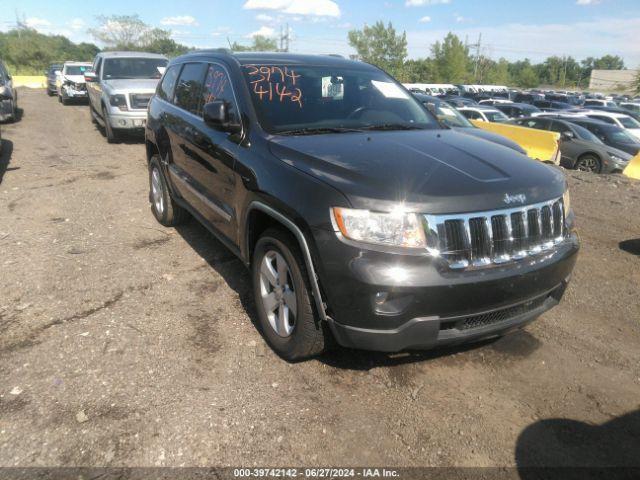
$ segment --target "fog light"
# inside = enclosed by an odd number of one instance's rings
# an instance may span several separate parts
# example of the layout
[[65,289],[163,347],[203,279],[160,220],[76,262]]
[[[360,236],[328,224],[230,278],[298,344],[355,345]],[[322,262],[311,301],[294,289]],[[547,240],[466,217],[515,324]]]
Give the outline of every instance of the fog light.
[[122,119],[118,121],[119,125],[124,126],[126,126],[127,123],[126,120]]
[[388,292],[377,292],[374,297],[374,301],[377,306],[383,305],[386,301],[388,297]]
[[399,315],[405,311],[413,301],[413,296],[410,294],[402,294],[397,292],[393,293],[387,292],[377,292],[371,296],[373,310],[376,314],[383,315]]

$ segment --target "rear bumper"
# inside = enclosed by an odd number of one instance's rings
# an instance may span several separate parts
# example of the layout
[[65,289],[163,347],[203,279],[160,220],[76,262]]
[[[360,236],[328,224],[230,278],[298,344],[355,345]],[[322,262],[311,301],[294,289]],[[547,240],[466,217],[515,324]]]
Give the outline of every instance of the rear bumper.
[[509,307],[482,312],[474,315],[450,318],[430,317],[413,318],[396,329],[382,330],[359,328],[340,324],[334,321],[330,323],[331,330],[340,345],[351,348],[388,352],[397,352],[407,350],[421,350],[450,345],[454,345],[482,340],[503,335],[531,323],[540,315],[558,304],[565,290],[568,280],[565,280],[552,291]]

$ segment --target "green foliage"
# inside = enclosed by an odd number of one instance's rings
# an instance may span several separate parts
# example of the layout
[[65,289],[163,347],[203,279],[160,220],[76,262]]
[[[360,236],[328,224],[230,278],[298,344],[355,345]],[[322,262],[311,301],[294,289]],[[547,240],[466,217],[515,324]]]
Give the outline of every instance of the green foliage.
[[75,44],[65,37],[58,35],[45,35],[28,28],[20,28],[5,32],[0,32],[0,56],[7,65],[12,74],[19,75],[41,75],[50,64],[67,60],[80,61],[92,61],[99,49],[96,45],[87,43]]
[[431,48],[433,58],[438,80],[436,83],[468,83],[471,79],[471,63],[468,49],[456,35],[449,32],[442,42],[437,41]]
[[568,88],[587,88],[592,69],[624,69],[624,62],[620,56],[606,55],[599,58],[590,57],[579,62],[571,57],[551,56],[541,63],[533,65],[528,59],[510,62],[503,58],[496,61],[482,55],[476,58],[460,38],[451,32],[441,41],[435,42],[431,47],[431,56],[427,58],[406,60],[407,54],[406,34],[398,35],[390,22],[386,27],[382,22],[378,22],[371,27],[365,25],[362,30],[353,30],[348,33],[349,44],[357,51],[357,58],[381,67],[403,82],[410,83],[449,83],[453,84],[466,83],[513,85],[524,88],[533,88],[542,84]]
[[257,35],[253,37],[252,44],[248,46],[242,45],[236,42],[231,45],[231,50],[237,52],[251,51],[262,52],[269,52],[278,51],[277,43],[275,39],[269,38],[261,35]]
[[391,74],[400,78],[403,76],[404,63],[407,56],[407,48],[406,31],[399,35],[390,22],[386,28],[383,22],[378,21],[372,27],[365,25],[362,30],[352,30],[348,32],[348,36],[349,44],[355,49],[360,60],[376,65]]
[[179,44],[171,38],[171,31],[158,28],[153,28],[144,23],[138,15],[114,15],[97,17],[98,27],[89,29],[89,33],[98,41],[104,44],[106,50],[140,50],[153,53],[158,53],[173,57],[186,53],[191,49],[186,46]]

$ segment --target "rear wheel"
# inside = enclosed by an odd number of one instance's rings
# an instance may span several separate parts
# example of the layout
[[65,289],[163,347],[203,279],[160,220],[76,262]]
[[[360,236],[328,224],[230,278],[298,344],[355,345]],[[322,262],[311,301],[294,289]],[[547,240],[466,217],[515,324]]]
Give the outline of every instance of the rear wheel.
[[327,326],[318,317],[313,308],[311,291],[305,266],[296,241],[289,234],[277,229],[269,229],[259,239],[254,250],[252,261],[252,276],[255,302],[261,329],[267,342],[277,354],[288,361],[303,360],[317,355],[323,352],[330,336]]
[[602,165],[600,159],[596,156],[591,154],[587,154],[580,157],[576,163],[575,167],[577,170],[594,173],[600,173],[602,169]]
[[152,212],[157,221],[163,225],[169,227],[176,226],[185,222],[188,218],[188,213],[173,200],[160,165],[160,156],[154,155],[149,163],[149,174],[150,190],[149,197]]

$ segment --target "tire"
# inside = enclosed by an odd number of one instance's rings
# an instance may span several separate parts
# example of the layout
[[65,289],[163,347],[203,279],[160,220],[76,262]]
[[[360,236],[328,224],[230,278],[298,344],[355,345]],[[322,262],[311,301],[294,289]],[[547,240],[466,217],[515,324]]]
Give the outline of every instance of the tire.
[[[314,308],[308,276],[297,242],[290,234],[278,229],[269,229],[261,235],[255,247],[252,260],[252,277],[255,301],[260,327],[268,344],[279,356],[288,361],[304,360],[321,354],[329,344],[331,335],[326,324],[319,319]],[[276,306],[269,311],[268,304]],[[265,267],[269,273],[265,276]],[[272,268],[267,267],[269,263]]]
[[61,103],[65,106],[67,106],[69,103],[68,97],[67,99],[63,94],[61,97]]
[[602,173],[602,163],[600,159],[596,155],[590,154],[583,155],[576,161],[575,168],[577,170],[594,173]]
[[91,121],[94,125],[98,125],[96,118],[97,113],[96,112],[89,100],[90,115]]
[[111,144],[119,142],[119,137],[116,131],[112,128],[109,117],[108,111],[103,106],[102,111],[102,116],[104,123],[105,137],[106,135],[107,142]]
[[151,211],[158,222],[164,226],[169,227],[173,227],[185,223],[189,218],[188,212],[176,203],[173,199],[171,195],[160,164],[160,157],[156,155],[151,158],[149,165],[149,183],[150,187],[149,194],[149,200],[151,204]]

